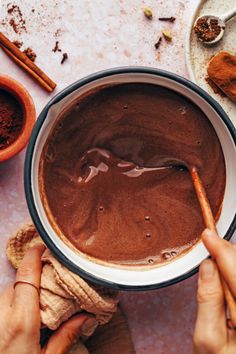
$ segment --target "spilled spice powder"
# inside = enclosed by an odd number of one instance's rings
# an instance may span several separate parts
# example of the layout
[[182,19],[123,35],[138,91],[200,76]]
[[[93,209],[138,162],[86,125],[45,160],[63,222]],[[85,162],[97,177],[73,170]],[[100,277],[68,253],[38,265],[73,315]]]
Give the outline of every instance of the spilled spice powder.
[[15,20],[14,19],[10,19],[9,23],[11,27],[12,27],[16,34],[17,32],[18,34],[18,26]]
[[26,22],[24,18],[20,8],[18,5],[9,3],[7,6],[7,12],[10,17],[9,22],[10,25],[16,33],[20,33],[23,31],[27,32],[26,31]]
[[17,40],[16,40],[14,41],[13,42],[13,43],[16,47],[20,49],[22,46],[23,44],[24,43]]
[[0,89],[0,150],[6,148],[12,144],[17,139],[21,132],[23,127],[24,121],[24,117],[22,108],[20,104],[14,96],[4,90]]
[[29,47],[27,48],[23,51],[29,59],[33,62],[34,62],[37,56],[36,53],[32,50],[33,49]]

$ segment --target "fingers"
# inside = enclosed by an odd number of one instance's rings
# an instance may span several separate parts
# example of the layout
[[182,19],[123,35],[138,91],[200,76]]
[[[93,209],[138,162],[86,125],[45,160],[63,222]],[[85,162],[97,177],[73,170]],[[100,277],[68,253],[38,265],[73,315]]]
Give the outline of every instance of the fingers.
[[[18,269],[16,276],[16,281],[24,281],[29,282],[35,285],[39,290],[40,282],[42,265],[41,258],[42,254],[45,249],[45,245],[38,245],[29,249],[26,253]],[[39,296],[37,290],[32,285],[22,283],[18,283],[15,288],[13,302],[13,306],[23,309],[26,307],[30,311],[34,309],[39,309]]]
[[82,327],[90,325],[94,324],[95,320],[91,317],[85,314],[81,314],[74,316],[69,320],[61,325],[57,331],[51,337],[46,345],[42,350],[42,354],[66,354],[78,339],[81,333]]
[[219,353],[227,338],[226,320],[224,302],[224,296],[218,271],[215,262],[211,260],[205,260],[200,267],[198,286],[198,311],[194,337],[194,341],[195,353]]
[[215,260],[224,279],[226,281],[234,296],[236,296],[236,248],[231,244],[225,240],[218,237],[216,233],[208,229],[205,229],[202,235],[202,240],[204,244],[212,256]]

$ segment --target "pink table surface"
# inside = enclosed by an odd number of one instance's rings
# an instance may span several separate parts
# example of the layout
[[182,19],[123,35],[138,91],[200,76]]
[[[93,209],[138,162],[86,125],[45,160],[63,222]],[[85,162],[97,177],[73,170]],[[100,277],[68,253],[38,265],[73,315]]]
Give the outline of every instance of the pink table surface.
[[[14,3],[19,5],[26,21],[27,32],[16,34],[8,24],[7,5],[10,0],[2,0],[0,6],[0,30],[7,34],[12,40],[16,39],[24,41],[24,47],[31,46],[37,54],[37,64],[58,83],[57,89],[50,95],[46,93],[0,51],[0,72],[9,75],[23,83],[33,97],[38,114],[53,95],[74,81],[96,71],[107,68],[124,65],[146,65],[168,70],[187,77],[184,55],[184,44],[187,24],[190,16],[197,4],[198,0],[177,1],[169,0],[158,1],[154,0],[145,1],[139,0],[87,0],[75,1],[64,0],[30,1],[18,0]],[[137,293],[122,293],[120,297],[122,305],[127,315],[137,354],[172,354],[191,354],[191,345],[194,321],[196,314],[196,276],[185,281],[170,287],[156,291]],[[14,278],[14,272],[8,264],[5,254],[5,245],[11,233],[21,224],[30,220],[26,204],[23,187],[23,166],[25,153],[24,151],[10,161],[0,165],[0,233],[1,237],[0,252],[0,288],[2,288]],[[171,29],[173,36],[172,43],[163,42],[157,52],[154,47],[154,43],[158,40],[162,29]],[[60,63],[62,52],[51,52],[57,39],[63,52],[67,52],[69,56],[68,60],[62,65]],[[149,21],[144,18],[142,10],[146,5],[153,9],[154,17],[153,21]],[[160,22],[156,19],[163,16],[175,16],[176,20],[174,24]]]

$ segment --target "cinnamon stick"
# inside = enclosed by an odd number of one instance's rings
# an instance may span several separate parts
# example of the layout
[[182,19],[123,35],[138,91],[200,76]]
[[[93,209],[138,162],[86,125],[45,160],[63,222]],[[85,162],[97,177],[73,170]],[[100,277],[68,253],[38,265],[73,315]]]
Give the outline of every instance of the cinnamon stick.
[[216,232],[217,232],[215,224],[215,222],[208,199],[206,195],[205,189],[203,185],[197,170],[194,166],[190,170],[190,172],[195,189],[197,196],[201,209],[204,221],[205,224],[207,228]]
[[46,82],[33,71],[24,63],[19,60],[16,56],[9,51],[6,47],[2,46],[3,51],[13,60],[28,73],[44,88],[49,92],[50,92],[54,89],[53,88],[49,86]]
[[0,45],[7,55],[29,74],[45,89],[49,92],[54,91],[52,90],[56,87],[56,83],[51,80],[40,68],[36,65],[22,52],[4,35],[0,31]]
[[[218,235],[213,214],[210,205],[209,201],[206,194],[205,189],[203,185],[200,177],[196,168],[193,166],[190,170],[190,172],[194,186],[197,196],[201,209],[206,227],[213,231],[215,231],[217,235]],[[229,312],[230,318],[231,321],[234,327],[236,327],[236,302],[234,297],[229,288],[227,283],[225,281],[221,275],[221,281],[225,297]]]

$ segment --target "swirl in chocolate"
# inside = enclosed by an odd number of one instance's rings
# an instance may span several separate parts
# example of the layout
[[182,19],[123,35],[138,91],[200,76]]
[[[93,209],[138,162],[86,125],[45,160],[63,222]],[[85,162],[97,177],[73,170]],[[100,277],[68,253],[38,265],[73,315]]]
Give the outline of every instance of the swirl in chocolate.
[[198,240],[204,226],[200,209],[190,176],[187,170],[179,168],[157,168],[160,162],[170,158],[181,160],[197,167],[203,181],[215,217],[219,216],[225,185],[225,163],[220,143],[212,125],[202,111],[186,98],[165,88],[148,84],[122,84],[103,88],[82,98],[66,113],[57,122],[50,135],[42,153],[40,168],[40,188],[49,219],[78,250],[97,259],[114,263],[136,265],[161,263],[176,257],[190,249]]

